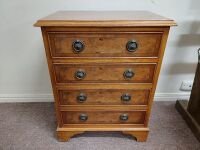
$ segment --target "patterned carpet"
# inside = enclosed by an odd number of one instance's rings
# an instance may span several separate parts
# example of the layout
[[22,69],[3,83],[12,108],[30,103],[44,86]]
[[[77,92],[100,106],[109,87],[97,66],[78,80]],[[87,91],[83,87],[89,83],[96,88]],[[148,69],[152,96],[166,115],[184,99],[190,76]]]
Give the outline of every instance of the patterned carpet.
[[154,102],[152,113],[150,121],[150,133],[147,142],[137,142],[133,140],[130,136],[121,134],[120,132],[90,132],[79,135],[73,138],[68,142],[58,142],[55,136],[56,122],[55,123],[54,108],[53,103],[22,103],[0,104],[0,150],[200,150],[200,144],[189,129],[184,121],[176,110],[174,106],[176,102]]

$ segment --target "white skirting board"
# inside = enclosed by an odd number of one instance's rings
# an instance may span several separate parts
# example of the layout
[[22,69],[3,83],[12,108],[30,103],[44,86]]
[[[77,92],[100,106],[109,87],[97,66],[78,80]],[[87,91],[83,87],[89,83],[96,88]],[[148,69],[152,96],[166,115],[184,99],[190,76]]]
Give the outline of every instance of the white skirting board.
[[[54,101],[53,96],[52,94],[0,94],[0,103],[24,102],[52,102]],[[189,91],[188,93],[156,93],[155,96],[154,101],[176,101],[178,99],[189,99],[190,95]]]

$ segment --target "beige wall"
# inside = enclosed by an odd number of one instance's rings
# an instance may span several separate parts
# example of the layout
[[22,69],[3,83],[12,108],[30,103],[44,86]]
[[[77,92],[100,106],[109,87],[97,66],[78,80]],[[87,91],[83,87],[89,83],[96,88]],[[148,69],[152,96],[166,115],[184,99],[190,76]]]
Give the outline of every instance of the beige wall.
[[18,1],[14,0],[1,0],[0,3],[0,102],[13,101],[48,101],[52,94],[50,84],[47,66],[44,53],[42,39],[39,28],[34,28],[33,25],[36,20],[58,10],[148,10],[176,20],[178,24],[178,27],[173,27],[171,30],[167,46],[163,64],[156,93],[156,96],[162,100],[171,99],[175,99],[179,97],[188,97],[190,93],[181,92],[179,89],[182,80],[193,80],[197,60],[196,51],[199,46],[200,48],[200,1],[198,0],[115,0],[46,0],[22,0]]

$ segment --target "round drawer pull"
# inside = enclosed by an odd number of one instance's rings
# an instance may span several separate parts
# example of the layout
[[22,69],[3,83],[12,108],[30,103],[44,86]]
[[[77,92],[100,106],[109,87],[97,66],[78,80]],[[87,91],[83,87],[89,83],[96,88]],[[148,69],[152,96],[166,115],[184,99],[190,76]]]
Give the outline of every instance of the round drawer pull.
[[80,114],[79,116],[79,120],[82,121],[87,121],[88,117],[88,115],[84,114]]
[[131,96],[127,93],[126,93],[121,96],[121,100],[125,102],[129,102],[131,100]]
[[84,103],[82,102],[86,101],[87,97],[84,93],[80,93],[77,97],[77,101],[81,103]]
[[84,43],[80,40],[75,40],[72,45],[72,46],[74,50],[74,52],[79,53],[83,51],[85,46],[84,47]]
[[130,69],[129,69],[125,71],[124,74],[124,78],[126,79],[130,79],[136,74]]
[[79,70],[75,72],[75,78],[80,79],[81,79],[85,78],[86,74],[86,72],[82,70]]
[[120,120],[123,121],[127,121],[128,119],[128,115],[126,114],[121,114],[120,116]]
[[136,41],[135,40],[131,40],[127,42],[126,47],[127,51],[131,52],[135,52],[138,47],[138,45]]

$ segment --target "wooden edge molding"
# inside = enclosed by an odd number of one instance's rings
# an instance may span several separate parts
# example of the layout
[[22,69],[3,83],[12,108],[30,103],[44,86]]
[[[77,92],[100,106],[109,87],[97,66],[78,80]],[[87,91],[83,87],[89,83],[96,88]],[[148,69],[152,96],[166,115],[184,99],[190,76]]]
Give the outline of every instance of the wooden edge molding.
[[135,127],[134,125],[130,124],[123,125],[113,124],[100,124],[90,125],[80,124],[78,125],[70,125],[62,127],[57,127],[57,131],[147,131],[145,132],[149,131],[149,128],[145,127]]
[[127,134],[133,136],[131,137],[135,137],[138,142],[146,142],[148,135],[149,131],[122,131],[123,134]]
[[64,131],[57,131],[57,134],[58,140],[63,142],[67,141],[72,137],[76,135],[84,133],[84,131],[66,131],[68,132]]
[[133,112],[138,111],[146,112],[147,110],[147,106],[140,105],[130,106],[131,105],[127,106],[117,105],[112,105],[112,109],[111,107],[105,107],[104,105],[100,105],[96,106],[92,105],[80,106],[81,105],[77,106],[79,105],[72,106],[74,105],[71,106],[70,105],[66,106],[62,106],[58,107],[60,108],[60,111],[82,111],[87,110],[88,112],[93,111],[119,111],[117,112],[121,111],[119,112],[124,111],[129,111]]
[[138,64],[145,63],[156,63],[158,62],[158,58],[156,57],[104,57],[100,58],[96,57],[80,57],[82,58],[78,57],[53,57],[52,62],[55,64],[70,63],[74,62],[72,63],[81,63],[79,62],[84,63],[140,63]]
[[68,83],[64,83],[62,84],[58,84],[55,86],[58,91],[59,89],[66,90],[78,90],[85,89],[83,90],[91,89],[89,90],[96,89],[100,90],[103,89],[128,89],[132,90],[136,89],[138,90],[145,89],[143,90],[147,89],[151,89],[152,88],[152,84],[150,83],[144,83],[146,84],[141,83],[141,84],[139,83],[135,84],[134,82],[133,84],[127,83],[114,83],[110,84],[104,83],[106,84],[98,83],[88,83],[90,84],[86,83],[87,84],[83,83],[78,83],[80,84],[74,83],[72,84]]
[[57,136],[59,140],[64,142],[69,140],[72,137],[76,135],[81,134],[87,131],[102,131],[106,132],[115,131],[120,131],[124,134],[126,134],[130,135],[134,137],[140,142],[144,142],[146,141],[148,136],[149,130],[148,128],[123,128],[125,127],[109,128],[109,129],[105,127],[92,127],[86,128],[88,127],[82,128],[59,128],[58,126],[57,131]]
[[150,20],[144,21],[146,20],[141,21],[137,21],[133,20],[133,21],[128,20],[112,21],[77,21],[64,21],[44,20],[38,20],[34,25],[35,27],[50,26],[55,26],[76,27],[74,26],[89,27],[87,26],[92,27],[130,27],[147,26],[177,26],[176,22],[175,22],[172,20]]

